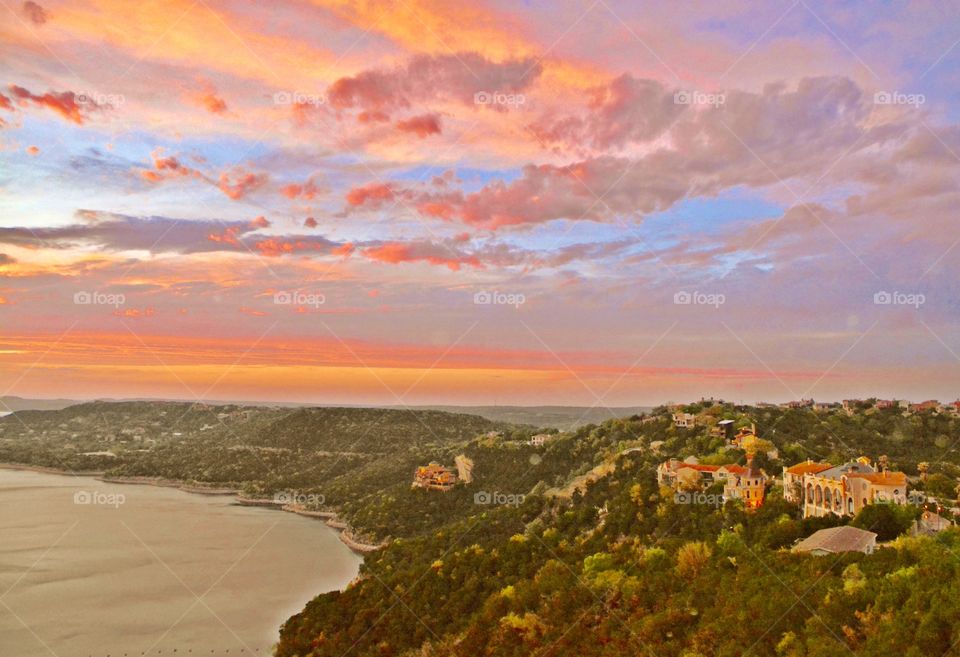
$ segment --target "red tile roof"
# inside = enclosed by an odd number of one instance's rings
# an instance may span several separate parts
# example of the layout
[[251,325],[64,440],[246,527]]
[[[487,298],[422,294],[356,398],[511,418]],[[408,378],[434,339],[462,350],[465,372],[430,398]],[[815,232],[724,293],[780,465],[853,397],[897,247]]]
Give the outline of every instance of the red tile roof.
[[851,473],[847,474],[847,478],[862,478],[874,484],[885,485],[898,485],[905,486],[907,482],[906,475],[901,472],[893,472],[889,471],[881,473]]
[[815,462],[803,462],[787,468],[786,473],[797,475],[814,474],[824,471],[833,467],[832,464]]

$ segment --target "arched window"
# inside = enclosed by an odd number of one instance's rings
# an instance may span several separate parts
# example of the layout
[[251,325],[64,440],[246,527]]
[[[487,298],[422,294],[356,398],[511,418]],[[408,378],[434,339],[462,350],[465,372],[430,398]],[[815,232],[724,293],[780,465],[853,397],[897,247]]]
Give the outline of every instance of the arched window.
[[854,500],[852,496],[851,496],[847,498],[847,513],[851,514],[851,516],[854,512]]

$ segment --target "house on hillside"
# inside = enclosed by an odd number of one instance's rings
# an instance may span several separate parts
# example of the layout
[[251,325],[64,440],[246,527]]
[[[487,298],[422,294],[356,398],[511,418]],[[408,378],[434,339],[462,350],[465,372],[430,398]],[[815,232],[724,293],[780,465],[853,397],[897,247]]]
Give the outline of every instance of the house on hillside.
[[909,409],[912,412],[935,411],[939,411],[941,407],[939,401],[935,400],[929,400],[918,403],[914,403],[910,404]]
[[425,466],[419,466],[416,470],[413,482],[411,487],[430,490],[447,491],[452,489],[457,481],[457,475],[447,467],[435,462],[432,462]]
[[689,428],[697,426],[697,416],[694,414],[682,412],[677,412],[672,414],[672,420],[676,428]]
[[812,467],[802,473],[803,517],[818,517],[833,515],[842,517],[855,515],[866,506],[876,503],[907,504],[907,479],[905,473],[888,471],[885,467],[879,472],[865,456],[854,461],[823,469]]
[[859,403],[859,400],[849,399],[843,399],[842,402],[842,409],[849,414],[852,414],[856,407],[856,404]]
[[803,479],[806,474],[823,472],[833,467],[831,464],[816,462],[809,460],[789,467],[783,467],[783,491],[784,499],[791,502],[800,503],[803,498]]
[[734,421],[729,419],[720,421],[710,429],[710,435],[714,437],[720,437],[729,439],[728,433],[731,429]]
[[532,436],[529,442],[530,445],[539,447],[542,446],[556,436],[549,434],[538,434],[533,436]]
[[848,552],[861,552],[865,554],[871,554],[875,550],[877,534],[872,532],[849,526],[840,526],[817,531],[794,546],[793,551],[807,553],[818,556]]
[[660,485],[670,487],[676,490],[689,490],[695,488],[704,488],[717,483],[723,483],[723,500],[741,499],[747,508],[757,508],[762,505],[765,498],[765,488],[769,478],[764,471],[753,467],[751,460],[746,467],[734,464],[718,465],[702,465],[694,461],[680,461],[676,459],[670,459],[658,465],[657,480]]
[[937,514],[931,511],[924,511],[920,517],[914,523],[912,530],[912,535],[932,535],[949,528],[955,524],[952,521]]
[[741,447],[745,441],[749,438],[753,440],[757,438],[756,433],[756,425],[752,423],[750,427],[741,427],[731,439],[731,444],[737,447]]

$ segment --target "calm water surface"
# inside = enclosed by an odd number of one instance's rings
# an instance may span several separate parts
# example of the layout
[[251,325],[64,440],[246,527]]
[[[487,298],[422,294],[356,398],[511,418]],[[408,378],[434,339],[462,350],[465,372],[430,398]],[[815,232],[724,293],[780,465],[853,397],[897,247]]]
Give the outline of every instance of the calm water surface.
[[95,479],[0,469],[0,657],[110,657],[149,655],[235,655],[267,657],[278,637],[278,627],[317,593],[344,587],[356,574],[361,560],[319,521],[269,509],[233,506],[231,497],[209,497],[158,487],[101,483]]

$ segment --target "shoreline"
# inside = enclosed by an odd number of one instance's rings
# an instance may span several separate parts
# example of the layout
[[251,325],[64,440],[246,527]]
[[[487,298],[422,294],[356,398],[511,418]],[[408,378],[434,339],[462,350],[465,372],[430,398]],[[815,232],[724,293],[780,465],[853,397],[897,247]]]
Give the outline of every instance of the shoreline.
[[106,483],[142,485],[148,485],[175,489],[190,493],[213,496],[239,495],[239,489],[222,487],[211,487],[189,484],[176,480],[172,480],[159,477],[135,476],[118,477],[102,475],[96,478]]
[[0,464],[0,469],[19,471],[26,471],[47,474],[52,474],[79,477],[92,477],[96,478],[104,475],[104,471],[79,471],[65,470],[50,466],[42,466],[4,462]]
[[252,506],[270,508],[318,520],[324,520],[327,527],[336,531],[340,541],[353,551],[360,554],[368,553],[380,549],[386,545],[385,543],[376,545],[358,541],[354,536],[352,527],[340,520],[335,512],[329,511],[310,511],[300,505],[290,504],[266,498],[249,498],[238,494],[235,499],[235,503],[242,506]]
[[242,495],[238,488],[200,486],[161,477],[135,476],[108,476],[102,471],[69,471],[52,467],[10,463],[0,463],[0,469],[35,472],[43,474],[82,477],[92,477],[105,483],[155,486],[176,489],[187,493],[211,496],[234,496],[234,504],[241,506],[254,506],[274,509],[317,520],[324,520],[325,526],[336,531],[339,540],[351,550],[362,555],[383,548],[386,544],[375,545],[358,541],[354,536],[353,529],[346,523],[339,520],[336,513],[331,511],[311,511],[299,506],[262,498],[249,498]]

